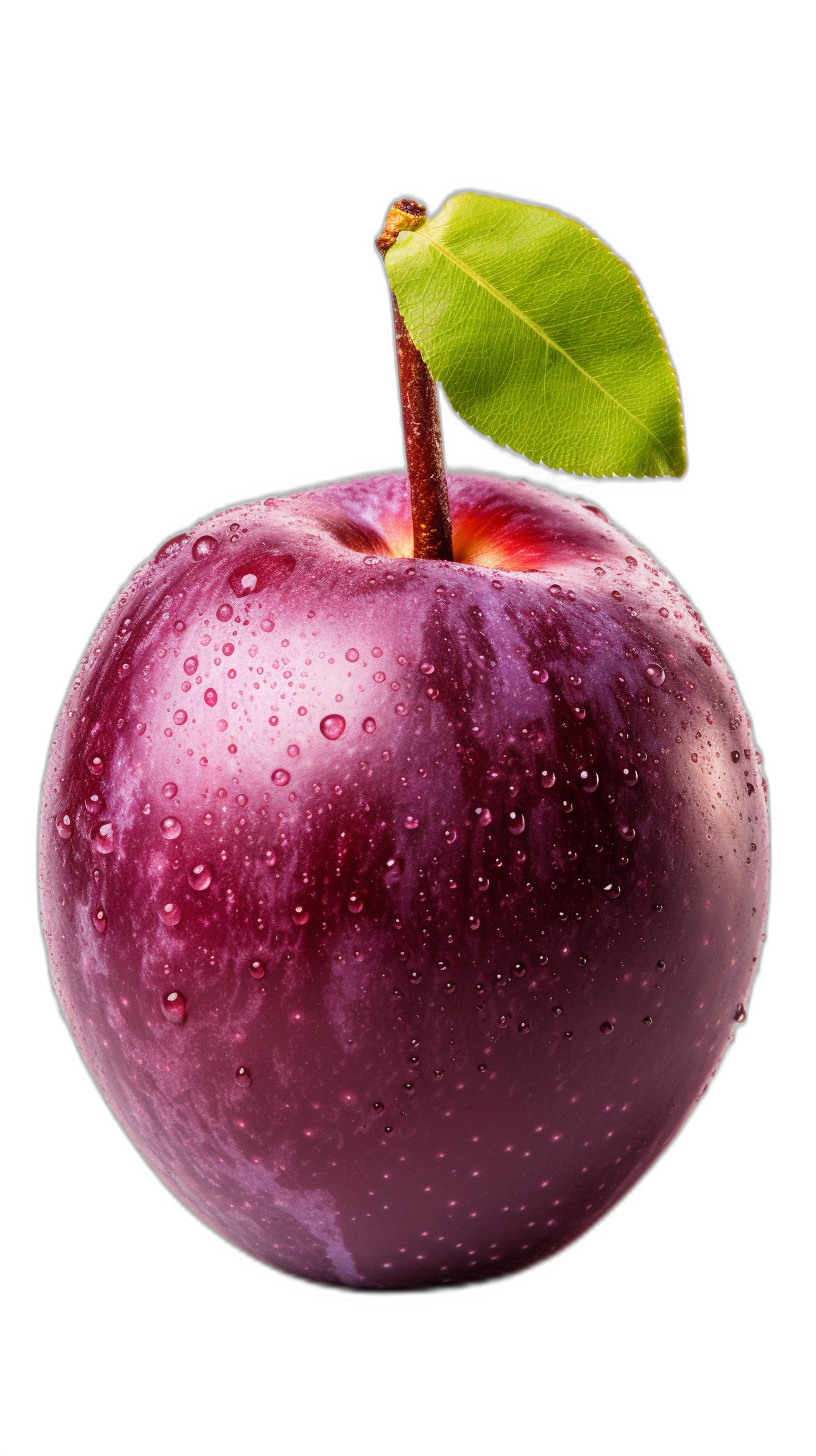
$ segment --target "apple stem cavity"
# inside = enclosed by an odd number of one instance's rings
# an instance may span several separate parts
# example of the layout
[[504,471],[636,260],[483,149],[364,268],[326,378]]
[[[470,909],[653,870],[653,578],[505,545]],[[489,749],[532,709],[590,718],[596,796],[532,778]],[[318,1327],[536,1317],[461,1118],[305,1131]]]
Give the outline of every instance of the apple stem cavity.
[[[436,388],[436,384],[409,333],[392,289],[392,300],[407,468],[411,493],[413,529],[413,557],[425,559],[452,560],[452,530]],[[415,230],[426,221],[425,207],[411,199],[402,199],[391,207],[376,245],[383,257],[401,232]]]

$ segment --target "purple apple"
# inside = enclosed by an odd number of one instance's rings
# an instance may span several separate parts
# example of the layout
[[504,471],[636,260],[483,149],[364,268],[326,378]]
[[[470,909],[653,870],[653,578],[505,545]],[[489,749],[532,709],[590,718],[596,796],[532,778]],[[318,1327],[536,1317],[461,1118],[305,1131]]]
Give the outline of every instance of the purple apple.
[[343,483],[220,513],[165,545],[124,589],[89,647],[58,722],[42,800],[42,909],[54,983],[86,1064],[118,1119],[165,1184],[210,1226],[258,1258],[311,1279],[369,1288],[400,1288],[492,1277],[548,1256],[589,1228],[654,1161],[699,1099],[742,1017],[760,949],[768,883],[768,826],[760,761],[735,684],[696,612],[657,566],[594,508],[524,484],[476,476],[449,477],[455,561],[411,560],[411,500],[402,474]]

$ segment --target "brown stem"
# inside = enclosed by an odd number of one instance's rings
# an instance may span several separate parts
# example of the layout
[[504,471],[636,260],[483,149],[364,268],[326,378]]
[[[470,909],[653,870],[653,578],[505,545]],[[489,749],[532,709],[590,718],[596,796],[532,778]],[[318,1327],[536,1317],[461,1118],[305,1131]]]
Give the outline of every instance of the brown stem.
[[[411,493],[413,528],[413,554],[415,558],[452,560],[451,520],[435,383],[409,333],[392,290],[392,299],[407,467]],[[384,256],[395,241],[400,231],[415,230],[426,219],[425,207],[405,198],[391,208],[376,246]]]

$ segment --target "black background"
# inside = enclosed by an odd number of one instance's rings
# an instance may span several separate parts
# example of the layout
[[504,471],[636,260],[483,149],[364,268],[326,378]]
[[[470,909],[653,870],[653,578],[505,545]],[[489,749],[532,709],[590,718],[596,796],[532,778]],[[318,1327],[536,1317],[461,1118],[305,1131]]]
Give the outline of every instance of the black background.
[[[372,162],[373,125],[336,141],[329,126],[317,147],[280,134],[245,144],[179,125],[162,137],[124,128],[113,145],[89,124],[83,146],[63,147],[55,137],[44,186],[50,223],[31,377],[37,410],[28,463],[48,503],[38,525],[40,576],[58,585],[33,608],[49,657],[34,686],[38,707],[27,752],[41,773],[56,712],[90,633],[128,574],[166,538],[227,503],[403,464],[388,296],[373,242],[391,198],[412,194],[434,211],[451,191],[474,189],[543,203],[588,222],[638,272],[678,368],[688,433],[689,473],[681,482],[592,482],[551,475],[475,436],[442,403],[447,462],[548,481],[598,503],[678,578],[729,660],[753,720],[772,793],[780,775],[781,727],[768,666],[774,651],[761,602],[777,570],[782,505],[760,463],[771,459],[743,373],[752,355],[752,332],[732,247],[749,194],[732,168],[725,179],[714,156],[671,137],[672,183],[657,166],[618,167],[574,153],[556,160],[512,149],[398,145]],[[733,1312],[765,1299],[777,1279],[778,1213],[771,1187],[782,1177],[774,1134],[778,1092],[775,1076],[784,938],[773,922],[749,1018],[689,1127],[637,1191],[586,1239],[552,1263],[509,1283],[461,1294],[375,1297],[379,1311],[435,1302],[437,1329],[443,1305],[513,1306],[513,1317],[534,1318],[627,1297],[666,1325],[682,1316],[698,1323],[703,1341],[724,1302]],[[32,1165],[32,1224],[45,1313],[82,1299],[115,1335],[146,1289],[167,1288],[188,1322],[262,1308],[269,1319],[342,1302],[368,1312],[373,1299],[312,1289],[271,1274],[211,1235],[169,1197],[121,1134],[83,1070],[51,995],[39,937],[33,875],[29,884],[29,985],[37,1003],[42,1142]],[[25,810],[34,824],[36,791]]]

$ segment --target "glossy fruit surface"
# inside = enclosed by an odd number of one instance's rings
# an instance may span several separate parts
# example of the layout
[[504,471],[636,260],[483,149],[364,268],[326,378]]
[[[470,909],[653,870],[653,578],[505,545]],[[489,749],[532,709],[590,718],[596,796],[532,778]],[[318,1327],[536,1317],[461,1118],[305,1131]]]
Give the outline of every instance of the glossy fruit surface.
[[410,508],[405,477],[384,475],[231,509],[166,544],[123,591],[92,642],[59,719],[42,798],[41,905],[55,987],[86,1062],[117,1118],[166,1184],[208,1224],[257,1257],[313,1279],[383,1289],[499,1275],[553,1253],[593,1224],[655,1159],[700,1096],[741,1018],[759,953],[768,881],[767,813],[758,756],[734,682],[696,613],[652,560],[593,509],[544,489],[487,477],[450,476],[455,563],[410,560]]

